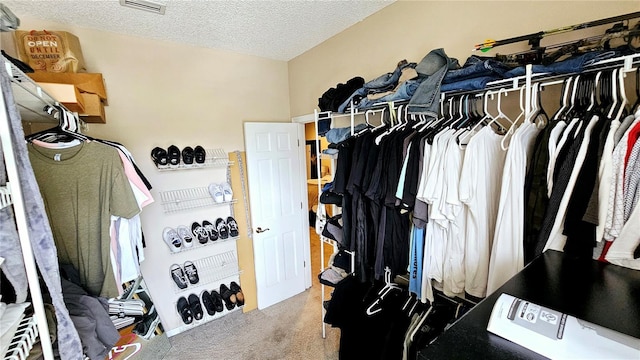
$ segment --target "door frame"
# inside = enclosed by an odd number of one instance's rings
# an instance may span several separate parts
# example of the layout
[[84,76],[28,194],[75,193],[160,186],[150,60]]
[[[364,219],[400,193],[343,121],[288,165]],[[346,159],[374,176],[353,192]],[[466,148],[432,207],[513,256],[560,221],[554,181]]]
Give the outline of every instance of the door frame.
[[[300,175],[303,183],[303,207],[309,210],[306,165],[306,136],[305,125],[309,123],[315,123],[315,114],[308,114],[291,118],[291,122],[299,124],[299,133],[301,137],[301,143],[300,150],[302,153],[301,159],[302,163],[302,171]],[[305,218],[306,228],[309,230],[304,232],[305,242],[305,262],[307,265],[304,271],[309,273],[305,277],[305,288],[307,289],[312,286],[311,273],[311,258],[310,241],[309,218],[308,214]],[[318,157],[317,161],[321,161]],[[320,173],[317,177],[321,177]]]

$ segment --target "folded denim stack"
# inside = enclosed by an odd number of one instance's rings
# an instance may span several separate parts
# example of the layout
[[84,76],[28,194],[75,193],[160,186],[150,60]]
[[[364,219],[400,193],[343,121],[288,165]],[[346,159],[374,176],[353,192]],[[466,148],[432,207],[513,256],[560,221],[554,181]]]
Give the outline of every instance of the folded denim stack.
[[486,58],[472,55],[466,61],[462,68],[450,70],[444,76],[441,87],[441,92],[463,90],[475,90],[484,89],[488,82],[505,78],[507,73],[511,68],[499,61],[490,58]]
[[381,75],[376,78],[365,83],[360,88],[356,90],[346,99],[342,103],[338,109],[338,112],[343,113],[347,110],[352,103],[357,109],[364,109],[370,107],[374,104],[387,102],[391,101],[406,100],[411,97],[405,97],[403,94],[407,91],[405,83],[416,77],[417,73],[415,71],[416,63],[409,63],[406,59],[398,62],[396,69],[392,72],[386,73]]

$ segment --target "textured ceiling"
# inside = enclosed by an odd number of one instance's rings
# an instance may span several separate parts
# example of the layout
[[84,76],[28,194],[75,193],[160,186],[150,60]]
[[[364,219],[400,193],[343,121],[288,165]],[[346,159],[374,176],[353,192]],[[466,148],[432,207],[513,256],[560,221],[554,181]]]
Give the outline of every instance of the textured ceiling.
[[29,16],[66,24],[149,38],[161,39],[205,47],[222,49],[279,60],[290,60],[392,3],[394,0],[332,1],[322,0],[293,1],[183,0],[159,0],[153,1],[167,6],[165,16],[121,6],[118,0],[84,1],[51,0],[47,1],[13,0],[1,2],[18,16]]

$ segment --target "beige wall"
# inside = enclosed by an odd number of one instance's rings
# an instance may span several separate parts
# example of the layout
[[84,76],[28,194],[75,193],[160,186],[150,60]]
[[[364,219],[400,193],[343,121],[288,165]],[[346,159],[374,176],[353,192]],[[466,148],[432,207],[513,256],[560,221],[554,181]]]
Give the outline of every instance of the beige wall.
[[[182,325],[174,306],[179,295],[174,289],[169,270],[170,265],[214,255],[218,251],[228,251],[235,246],[232,242],[206,247],[201,251],[169,254],[162,238],[162,231],[165,226],[175,227],[208,220],[214,223],[218,217],[226,218],[230,211],[228,206],[195,209],[166,215],[161,205],[160,191],[205,187],[212,182],[223,182],[226,178],[226,168],[221,168],[158,172],[150,159],[150,150],[156,146],[166,148],[173,143],[179,147],[201,145],[206,148],[222,148],[227,152],[244,151],[243,121],[290,121],[287,64],[283,61],[277,61],[225,51],[201,48],[168,42],[152,40],[54,23],[44,20],[30,18],[17,13],[21,20],[21,30],[41,29],[70,31],[79,38],[88,72],[102,72],[106,85],[109,104],[106,108],[107,124],[89,124],[88,135],[122,143],[131,151],[139,166],[153,186],[151,193],[157,201],[144,209],[141,216],[146,243],[145,254],[147,258],[142,264],[142,271],[166,330],[175,329]],[[243,237],[238,244],[241,259],[242,283],[246,282],[247,310],[255,308],[255,284],[251,243]],[[245,226],[244,209],[239,203],[236,216],[240,225]],[[242,200],[239,184],[232,184],[236,191],[234,198]],[[9,48],[8,33],[3,35],[3,48]],[[245,235],[246,226],[240,230]],[[225,279],[227,286],[232,279]]]
[[[301,55],[289,61],[289,78],[291,111],[292,117],[312,113],[317,106],[318,99],[327,89],[358,75],[368,81],[394,69],[399,60],[406,59],[411,62],[418,62],[432,49],[443,48],[449,57],[457,57],[462,64],[471,54],[472,46],[489,38],[499,40],[569,25],[640,11],[640,1],[398,1]],[[492,56],[496,53],[509,53],[526,49],[526,42],[509,46],[499,47],[490,52],[481,54]],[[588,30],[578,32],[547,37],[541,45],[556,43],[577,35],[584,35]]]

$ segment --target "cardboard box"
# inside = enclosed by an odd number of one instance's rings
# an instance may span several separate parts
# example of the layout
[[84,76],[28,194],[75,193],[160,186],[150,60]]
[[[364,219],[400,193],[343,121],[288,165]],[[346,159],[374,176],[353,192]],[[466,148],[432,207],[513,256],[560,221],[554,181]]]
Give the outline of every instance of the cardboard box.
[[80,113],[84,112],[85,108],[84,101],[79,90],[75,85],[39,82],[37,84],[48,94],[71,111]]
[[88,123],[99,123],[106,124],[106,119],[104,105],[98,95],[87,93],[81,93],[84,102],[85,108],[84,112],[79,114],[80,118],[84,121]]
[[26,74],[32,79],[37,82],[72,84],[76,86],[81,92],[84,92],[98,95],[103,103],[108,106],[107,97],[105,84],[101,73],[59,73],[36,71],[36,72]]

